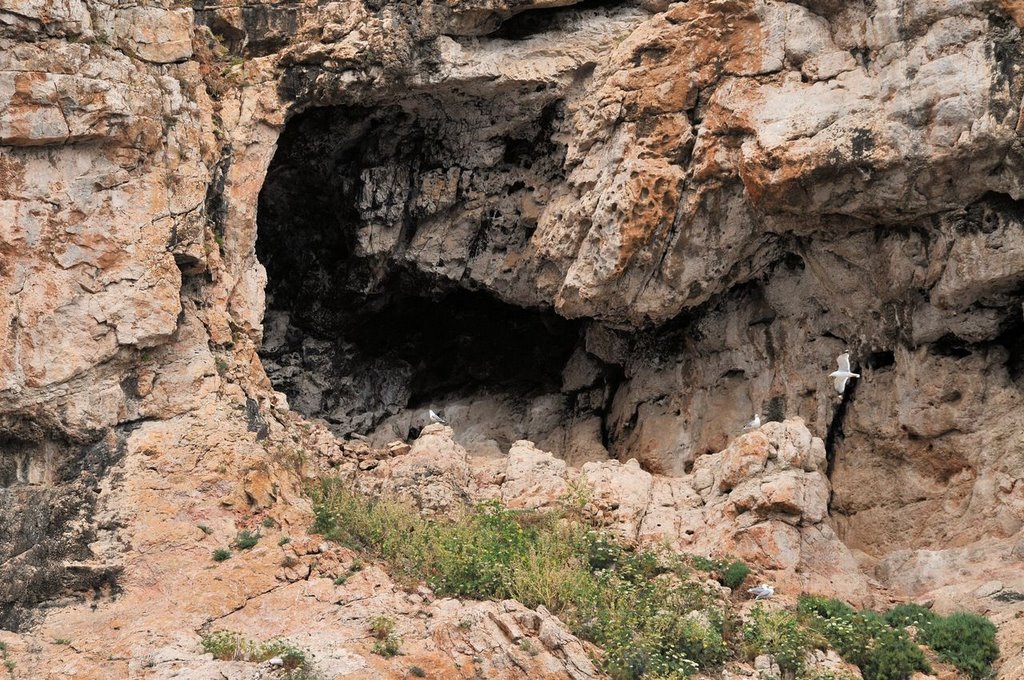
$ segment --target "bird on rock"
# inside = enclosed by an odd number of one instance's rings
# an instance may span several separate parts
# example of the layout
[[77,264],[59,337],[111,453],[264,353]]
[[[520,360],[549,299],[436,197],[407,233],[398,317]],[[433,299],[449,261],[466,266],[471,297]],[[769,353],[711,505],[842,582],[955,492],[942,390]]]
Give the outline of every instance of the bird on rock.
[[438,423],[443,425],[447,425],[448,421],[440,415],[436,413],[431,409],[428,410],[429,420],[433,423]]
[[755,595],[755,600],[767,599],[773,596],[775,591],[773,587],[767,584],[761,584],[747,590],[748,593]]
[[837,357],[838,369],[830,374],[834,381],[835,388],[840,395],[844,394],[848,382],[850,378],[860,378],[859,374],[851,372],[851,368],[849,354],[848,350]]
[[760,415],[755,413],[753,418],[745,426],[745,430],[751,430],[758,429],[761,425],[761,420]]

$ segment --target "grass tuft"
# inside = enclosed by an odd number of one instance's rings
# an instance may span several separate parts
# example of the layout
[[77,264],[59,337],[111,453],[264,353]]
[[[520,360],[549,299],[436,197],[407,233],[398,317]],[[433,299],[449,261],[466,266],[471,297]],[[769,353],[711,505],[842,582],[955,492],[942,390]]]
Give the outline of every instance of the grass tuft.
[[252,532],[248,530],[242,530],[237,535],[235,541],[235,545],[238,549],[245,550],[253,548],[259,541],[260,537],[258,532]]
[[223,630],[204,634],[201,638],[201,644],[204,652],[212,654],[215,659],[225,661],[263,662],[275,657],[282,658],[284,668],[290,672],[295,671],[308,672],[308,661],[304,652],[300,649],[280,638],[276,638],[263,642],[250,640],[236,632]]

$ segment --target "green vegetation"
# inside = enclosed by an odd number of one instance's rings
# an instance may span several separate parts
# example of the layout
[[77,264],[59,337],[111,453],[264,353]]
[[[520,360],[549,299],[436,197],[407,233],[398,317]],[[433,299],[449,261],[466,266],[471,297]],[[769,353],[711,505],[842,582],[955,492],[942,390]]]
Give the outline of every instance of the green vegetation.
[[883,617],[888,624],[894,627],[904,628],[911,625],[921,629],[931,625],[937,618],[935,614],[930,610],[920,605],[907,603],[897,605],[885,613]]
[[920,650],[905,631],[906,626],[915,626],[917,642],[929,645],[942,660],[955,666],[974,680],[981,680],[990,676],[992,663],[1000,656],[995,636],[997,628],[985,617],[961,612],[942,617],[922,606],[914,604],[899,604],[880,616],[870,612],[857,612],[835,599],[806,596],[800,599],[799,611],[814,615],[816,625],[844,658],[860,667],[866,680],[898,680],[909,677],[916,670],[927,672],[928,666]]
[[741,585],[750,572],[749,567],[741,561],[737,560],[728,564],[722,572],[721,577],[721,583],[731,589],[735,589]]
[[354,559],[345,572],[334,579],[333,584],[340,586],[347,582],[348,578],[357,573],[363,569],[363,562]]
[[4,665],[10,677],[14,679],[14,670],[16,666],[14,660],[10,658],[6,643],[0,641],[0,658],[2,658]]
[[394,657],[400,653],[402,638],[394,632],[395,621],[389,617],[381,616],[377,616],[370,620],[369,630],[376,639],[372,649],[373,652],[383,657],[388,658]]
[[291,542],[291,541],[290,537],[284,536],[283,536],[279,539],[278,544],[278,546],[283,546]]
[[210,535],[214,532],[213,531],[210,527],[204,524],[199,524],[198,527],[205,535]]
[[958,612],[945,617],[936,617],[926,626],[921,628],[921,639],[936,651],[940,659],[952,664],[975,680],[981,680],[990,676],[992,663],[999,657],[999,649],[996,640],[996,627],[985,617],[963,612]]
[[283,666],[289,673],[288,677],[294,680],[311,677],[305,653],[300,649],[279,638],[263,642],[250,641],[238,633],[225,630],[204,634],[200,640],[204,652],[211,653],[215,659],[229,661],[262,662],[278,656],[283,662]]
[[[315,496],[316,532],[386,561],[397,579],[409,585],[424,580],[440,595],[489,599],[514,598],[533,608],[542,604],[565,621],[576,634],[603,647],[602,668],[614,679],[687,676],[697,668],[719,666],[729,655],[723,632],[727,622],[724,607],[689,577],[689,569],[680,558],[650,551],[632,551],[583,523],[570,507],[562,512],[518,512],[487,502],[451,520],[428,520],[401,504],[357,495],[337,482],[326,482]],[[384,655],[398,650],[387,642],[394,635],[374,632],[378,640],[373,650]]]
[[235,541],[235,545],[238,549],[245,550],[250,549],[258,543],[260,536],[258,532],[252,532],[248,530],[242,530],[237,535]]
[[261,525],[265,528],[272,528],[276,526],[276,523],[274,519],[270,517],[266,517],[261,521]]
[[791,612],[783,610],[768,611],[759,606],[755,606],[742,630],[744,641],[750,655],[765,654],[772,654],[783,672],[795,674],[803,669],[806,652],[823,646],[823,640],[810,629],[801,623],[797,616]]
[[212,559],[216,562],[222,562],[227,560],[231,558],[232,554],[230,550],[225,548],[217,548],[212,553]]
[[420,667],[415,665],[409,668],[409,674],[413,676],[418,678],[422,678],[426,677],[426,672]]
[[[813,596],[801,596],[796,612],[756,605],[740,629],[730,614],[728,602],[707,591],[692,569],[714,573],[722,584],[736,590],[751,572],[740,560],[686,557],[665,550],[633,549],[586,522],[578,507],[568,504],[553,511],[514,511],[491,501],[449,516],[428,518],[397,502],[360,495],[334,479],[314,490],[315,532],[386,563],[395,580],[409,587],[425,581],[439,596],[500,600],[511,597],[532,608],[543,605],[560,618],[574,634],[601,647],[600,669],[613,680],[690,677],[697,669],[712,670],[738,655],[772,654],[786,678],[805,680],[846,680],[840,675],[804,667],[807,652],[830,647],[861,670],[864,680],[908,680],[915,671],[930,671],[923,653],[906,628],[916,626],[918,642],[928,643],[942,659],[956,665],[974,680],[984,679],[997,655],[994,626],[982,617],[960,614],[942,618],[917,605],[900,605],[883,614],[857,610],[837,600]],[[372,621],[373,652],[389,658],[400,653],[401,638],[394,633],[394,622],[385,618]],[[355,563],[334,581],[340,585],[358,569]],[[519,647],[532,654],[529,641]],[[472,621],[466,620],[459,627],[471,628]]]
[[701,556],[690,556],[689,560],[691,565],[698,570],[711,573],[721,584],[734,590],[739,587],[750,573],[749,567],[740,560],[720,559],[712,559]]
[[[799,600],[798,611],[807,617],[808,625],[821,634],[836,651],[847,661],[859,667],[865,680],[909,680],[915,671],[930,672],[929,667],[920,649],[901,626],[890,624],[884,617],[872,612],[858,612],[838,600],[813,596],[804,596]],[[898,612],[892,618],[897,621],[904,613]]]

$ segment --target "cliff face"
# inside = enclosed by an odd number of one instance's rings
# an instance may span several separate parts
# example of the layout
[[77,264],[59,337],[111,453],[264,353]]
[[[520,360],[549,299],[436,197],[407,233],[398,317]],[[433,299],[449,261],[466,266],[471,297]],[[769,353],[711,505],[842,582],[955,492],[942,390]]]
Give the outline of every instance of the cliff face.
[[[48,632],[121,623],[124,664],[140,670],[179,628],[191,631],[273,589],[273,565],[229,588],[212,579],[194,603],[169,605],[174,590],[200,573],[210,546],[192,546],[201,521],[222,535],[267,513],[299,532],[306,518],[300,480],[316,463],[287,452],[334,456],[339,444],[295,414],[323,418],[337,436],[357,431],[379,445],[422,427],[425,406],[445,406],[458,445],[476,457],[504,456],[515,439],[530,439],[575,465],[634,458],[662,483],[706,491],[694,478],[719,459],[754,411],[776,421],[799,417],[823,443],[826,460],[787,524],[764,485],[720,526],[695,515],[693,550],[737,549],[731,531],[774,521],[826,538],[780,567],[777,542],[762,542],[764,568],[799,587],[798,571],[840,570],[843,595],[869,602],[881,592],[992,611],[1011,650],[1020,650],[1019,601],[993,595],[1024,592],[1019,570],[1024,548],[1024,231],[1021,100],[1024,95],[1024,7],[1010,0],[563,2],[519,0],[134,5],[98,1],[6,0],[0,8],[0,451],[0,625]],[[846,347],[862,377],[840,397],[825,377]],[[100,635],[80,650],[82,674],[105,653]],[[33,664],[58,669],[59,650],[35,649]],[[104,615],[92,621],[76,599],[97,597]],[[1010,653],[1004,677],[1024,673]],[[689,507],[681,490],[666,506]],[[40,602],[66,604],[45,615]]]

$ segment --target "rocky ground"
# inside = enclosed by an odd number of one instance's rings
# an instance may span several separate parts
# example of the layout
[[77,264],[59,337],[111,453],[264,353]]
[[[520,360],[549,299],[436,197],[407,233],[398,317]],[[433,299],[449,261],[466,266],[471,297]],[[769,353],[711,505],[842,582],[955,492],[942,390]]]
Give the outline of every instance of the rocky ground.
[[[374,564],[335,586],[357,556],[312,537],[305,484],[323,474],[351,476],[371,492],[408,497],[434,513],[460,500],[496,498],[518,507],[544,507],[583,475],[592,492],[592,514],[632,541],[661,540],[692,554],[737,554],[778,585],[782,602],[810,589],[871,607],[908,599],[987,614],[1000,626],[1000,678],[1024,677],[1024,335],[1021,113],[1024,9],[1014,0],[567,2],[532,1],[208,3],[5,0],[0,6],[0,500],[0,634],[16,677],[257,677],[273,669],[203,657],[201,634],[227,626],[258,640],[283,635],[309,651],[326,675],[401,676],[416,664],[439,677],[589,677],[587,648],[547,614],[514,604],[448,601],[398,587]],[[383,612],[397,619],[407,655],[389,661],[371,653],[368,619]],[[863,377],[840,397],[825,377],[846,347]],[[210,556],[244,528],[263,532],[258,546],[217,564]],[[444,408],[453,428],[424,427],[426,407]],[[754,411],[772,423],[739,436]],[[519,636],[536,640],[537,656],[517,653]]]

